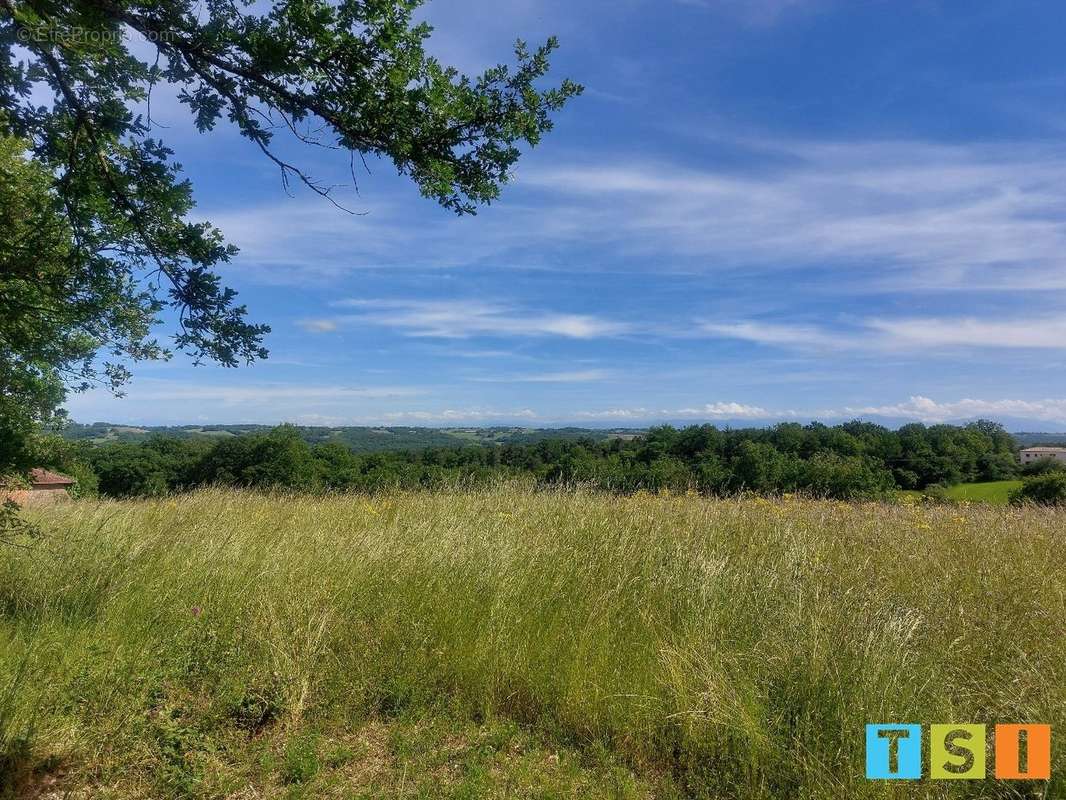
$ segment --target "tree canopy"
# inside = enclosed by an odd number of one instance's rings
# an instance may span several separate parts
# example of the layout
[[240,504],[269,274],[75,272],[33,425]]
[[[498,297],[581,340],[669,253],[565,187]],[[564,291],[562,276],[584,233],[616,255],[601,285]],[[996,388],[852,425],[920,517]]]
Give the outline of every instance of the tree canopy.
[[375,491],[379,489],[490,485],[501,479],[515,479],[541,486],[578,485],[609,492],[664,491],[730,495],[746,492],[771,495],[798,492],[813,496],[845,499],[884,498],[901,489],[928,489],[953,483],[1006,479],[1018,474],[1013,439],[997,424],[981,421],[964,426],[912,425],[896,431],[862,421],[833,426],[786,423],[769,428],[721,430],[709,425],[684,428],[656,427],[633,439],[550,438],[534,442],[354,453],[337,438],[320,436],[324,430],[283,426],[272,431],[181,439],[156,433],[140,443],[93,443],[83,440],[55,446],[56,468],[86,476],[103,494],[122,497],[157,495],[211,484],[266,489]]
[[[209,222],[192,220],[192,188],[153,126],[150,113],[152,87],[171,83],[202,133],[227,120],[277,167],[284,183],[297,182],[332,200],[331,188],[278,154],[274,139],[280,131],[304,143],[347,151],[354,164],[366,156],[387,158],[427,196],[460,215],[497,198],[524,144],[534,146],[552,126],[552,115],[582,89],[568,80],[542,90],[555,40],[533,49],[518,41],[514,66],[500,65],[473,79],[439,63],[423,49],[431,28],[413,19],[421,0],[284,0],[263,11],[250,2],[227,0],[0,0],[0,157],[4,164],[4,226],[0,236],[0,274],[8,318],[0,355],[0,395],[26,398],[37,419],[47,417],[66,391],[100,381],[117,388],[130,376],[123,367],[98,365],[95,355],[101,348],[132,361],[163,357],[175,349],[231,367],[265,357],[266,325],[253,323],[216,271],[237,252]],[[152,339],[152,326],[168,306],[178,322],[171,346]]]

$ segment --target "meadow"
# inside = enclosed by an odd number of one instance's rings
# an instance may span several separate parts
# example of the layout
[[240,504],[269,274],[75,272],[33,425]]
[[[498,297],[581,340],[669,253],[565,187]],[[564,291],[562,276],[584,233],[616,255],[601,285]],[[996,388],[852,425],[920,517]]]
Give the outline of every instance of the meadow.
[[1011,492],[1021,488],[1024,483],[1020,480],[1005,480],[999,481],[968,483],[963,483],[948,487],[945,491],[945,496],[949,499],[958,501],[991,503],[1003,505],[1009,502]]
[[1066,762],[1057,745],[1051,783],[976,781],[868,782],[864,776],[864,725],[869,722],[1044,722],[1066,731],[1066,516],[1051,509],[857,503],[529,490],[503,485],[485,490],[318,496],[208,490],[159,500],[87,501],[34,513],[44,536],[6,544],[0,566],[0,780],[8,796],[110,798],[700,798],[761,799],[1066,797]]
[[[1023,486],[1023,480],[1002,480],[994,481],[957,483],[938,490],[941,500],[959,503],[984,503],[998,505],[1007,505],[1010,501],[1011,493]],[[900,490],[895,493],[897,501],[907,503],[921,502],[929,490]]]

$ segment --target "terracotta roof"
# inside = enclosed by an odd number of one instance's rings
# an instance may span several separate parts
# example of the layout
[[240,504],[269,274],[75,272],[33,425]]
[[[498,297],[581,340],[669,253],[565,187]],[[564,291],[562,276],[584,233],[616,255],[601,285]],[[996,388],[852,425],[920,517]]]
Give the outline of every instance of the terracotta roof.
[[75,484],[75,480],[66,476],[40,468],[35,468],[30,471],[30,481],[33,486],[70,486]]
[[1066,448],[1050,446],[1035,446],[1023,449],[1021,452],[1028,452],[1032,453],[1039,452],[1057,453],[1066,452]]

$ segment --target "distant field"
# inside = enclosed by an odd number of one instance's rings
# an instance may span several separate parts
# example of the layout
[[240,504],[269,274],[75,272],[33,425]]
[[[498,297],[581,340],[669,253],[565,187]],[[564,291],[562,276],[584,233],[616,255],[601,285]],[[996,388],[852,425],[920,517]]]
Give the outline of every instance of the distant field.
[[[946,493],[947,497],[952,500],[999,505],[1006,505],[1009,501],[1009,496],[1011,492],[1022,486],[1022,481],[1018,480],[1002,481],[958,484],[947,488]],[[921,497],[924,492],[915,490],[907,490],[896,493],[900,497],[917,499]]]
[[1022,486],[1022,481],[1018,480],[962,484],[947,488],[948,497],[955,500],[990,503],[1003,505],[1008,503],[1010,493]]
[[788,500],[592,495],[500,489],[482,492],[306,497],[211,491],[154,502],[82,502],[36,514],[47,538],[5,550],[0,561],[0,785],[17,797],[147,798],[636,798],[721,800],[1066,797],[1066,748],[1056,748],[1052,785],[944,781],[898,786],[864,780],[864,726],[867,722],[1041,721],[1066,730],[1066,592],[1066,527],[1062,513],[981,505],[937,507]]

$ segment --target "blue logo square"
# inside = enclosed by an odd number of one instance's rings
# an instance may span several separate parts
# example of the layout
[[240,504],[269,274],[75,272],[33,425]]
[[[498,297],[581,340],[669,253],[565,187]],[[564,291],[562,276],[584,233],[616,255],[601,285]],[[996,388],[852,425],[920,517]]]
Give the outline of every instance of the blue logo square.
[[922,768],[921,724],[866,724],[866,778],[872,780],[920,780]]

